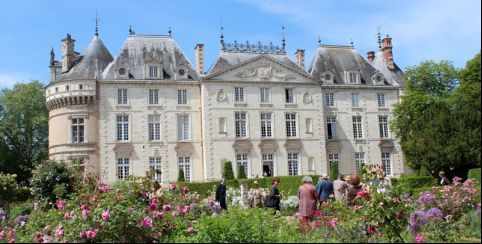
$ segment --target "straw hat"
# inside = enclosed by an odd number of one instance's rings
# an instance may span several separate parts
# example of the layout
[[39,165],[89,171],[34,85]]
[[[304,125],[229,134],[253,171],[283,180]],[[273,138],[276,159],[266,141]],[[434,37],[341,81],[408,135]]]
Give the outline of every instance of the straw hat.
[[323,178],[328,178],[328,175],[327,174],[323,174],[322,177]]
[[254,185],[258,185],[259,184],[258,181],[254,181],[253,183]]

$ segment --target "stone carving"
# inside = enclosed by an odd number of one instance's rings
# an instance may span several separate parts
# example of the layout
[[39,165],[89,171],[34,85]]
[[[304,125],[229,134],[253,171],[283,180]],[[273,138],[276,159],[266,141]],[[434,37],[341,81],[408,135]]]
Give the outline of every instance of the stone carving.
[[306,103],[311,103],[312,101],[312,99],[310,95],[306,92],[304,93],[303,94],[303,102]]
[[280,48],[279,46],[273,45],[270,41],[270,45],[264,45],[259,42],[256,44],[250,44],[247,40],[246,44],[239,44],[236,40],[232,43],[225,43],[223,40],[222,50],[225,51],[235,52],[250,53],[258,53],[279,54],[285,54],[284,46]]
[[261,80],[268,80],[274,77],[275,78],[284,81],[295,78],[292,76],[287,74],[280,70],[276,69],[271,66],[267,66],[263,65],[256,68],[252,68],[247,70],[244,72],[239,72],[234,76],[242,80],[245,80],[256,77]]
[[217,100],[218,102],[222,102],[226,101],[227,97],[226,94],[223,89],[220,89],[217,93]]

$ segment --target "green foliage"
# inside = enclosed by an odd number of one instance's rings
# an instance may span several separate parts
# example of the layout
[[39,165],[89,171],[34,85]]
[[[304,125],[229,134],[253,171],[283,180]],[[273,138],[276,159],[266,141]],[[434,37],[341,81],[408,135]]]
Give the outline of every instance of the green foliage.
[[178,175],[177,182],[185,182],[184,172],[183,169],[180,168],[178,172]]
[[234,175],[232,166],[232,162],[230,161],[225,161],[224,164],[223,174],[223,178],[226,180],[234,180]]
[[407,67],[405,72],[404,77],[407,82],[407,94],[412,93],[418,93],[439,96],[448,95],[454,88],[456,84],[458,76],[457,71],[450,61],[446,61],[436,62],[431,60],[420,62],[420,65],[411,67]]
[[477,181],[480,186],[481,182],[481,168],[476,168],[474,169],[470,169],[468,173],[468,177],[466,178],[470,179],[473,179]]
[[0,173],[0,209],[2,208],[6,208],[8,203],[12,202],[16,200],[17,200],[17,194],[20,188],[17,183],[15,174],[6,174]]
[[40,164],[35,168],[30,182],[33,196],[40,200],[46,200],[52,202],[57,198],[65,198],[70,193],[75,192],[77,185],[79,185],[81,181],[81,176],[77,170],[70,166],[65,162],[58,162],[51,160],[47,160]]
[[48,112],[45,103],[45,95],[44,85],[38,81],[33,81],[29,83],[18,83],[14,85],[13,89],[4,88],[0,93],[0,172],[3,172],[17,175],[17,181],[26,184],[31,174],[32,168],[47,157],[48,151]]
[[331,181],[333,181],[337,179],[338,178],[339,170],[338,162],[331,162],[330,165],[330,176],[329,176]]
[[238,175],[237,179],[245,179],[247,178],[244,165],[238,165]]
[[434,177],[428,176],[407,175],[402,178],[400,178],[399,183],[400,188],[404,190],[405,192],[409,193],[413,193],[413,190],[417,188],[422,188],[427,187],[429,188],[435,185],[437,185],[437,179],[433,178]]

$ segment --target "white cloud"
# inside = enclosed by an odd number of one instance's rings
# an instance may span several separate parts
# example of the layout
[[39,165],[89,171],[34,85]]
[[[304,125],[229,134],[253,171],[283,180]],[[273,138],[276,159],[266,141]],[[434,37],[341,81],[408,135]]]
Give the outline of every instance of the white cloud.
[[28,73],[20,72],[4,72],[0,71],[0,89],[7,88],[11,88],[18,82],[30,82],[31,78],[31,77]]

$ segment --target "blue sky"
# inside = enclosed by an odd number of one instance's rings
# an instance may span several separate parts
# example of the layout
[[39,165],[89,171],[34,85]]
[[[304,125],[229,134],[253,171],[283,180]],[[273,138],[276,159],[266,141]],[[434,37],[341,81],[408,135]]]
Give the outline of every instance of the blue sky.
[[423,60],[451,60],[456,67],[463,67],[466,61],[474,56],[481,48],[481,4],[479,0],[440,0],[406,1],[372,0],[319,1],[299,0],[295,1],[279,0],[233,0],[225,1],[217,0],[203,1],[191,0],[159,1],[95,0],[63,1],[10,0],[2,2],[2,10],[0,16],[0,88],[13,86],[16,81],[28,81],[36,79],[48,84],[49,72],[49,52],[53,45],[58,61],[61,57],[60,40],[69,32],[76,41],[76,51],[82,51],[94,35],[95,13],[97,8],[100,21],[100,36],[113,56],[117,55],[128,33],[129,24],[139,34],[166,34],[170,25],[172,29],[174,38],[193,63],[194,57],[194,48],[197,43],[205,43],[205,61],[207,70],[219,53],[219,35],[221,22],[224,27],[225,41],[230,42],[235,40],[281,44],[281,25],[286,26],[287,54],[293,58],[296,48],[305,49],[307,66],[311,63],[319,35],[323,44],[349,45],[351,38],[357,50],[365,56],[367,51],[377,49],[377,28],[380,27],[383,36],[389,34],[393,39],[395,62],[402,68],[419,64]]

